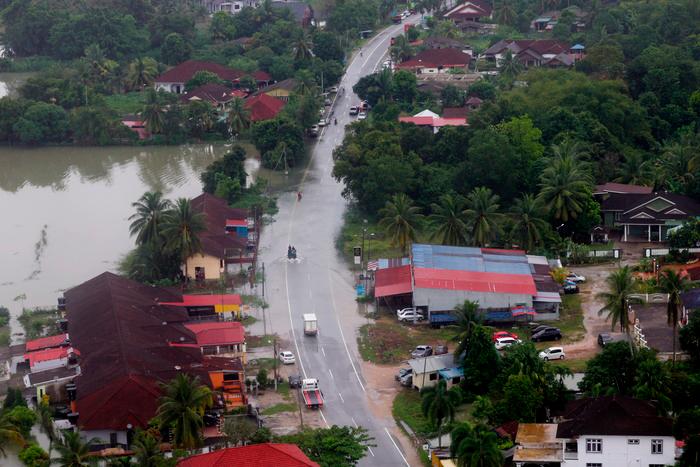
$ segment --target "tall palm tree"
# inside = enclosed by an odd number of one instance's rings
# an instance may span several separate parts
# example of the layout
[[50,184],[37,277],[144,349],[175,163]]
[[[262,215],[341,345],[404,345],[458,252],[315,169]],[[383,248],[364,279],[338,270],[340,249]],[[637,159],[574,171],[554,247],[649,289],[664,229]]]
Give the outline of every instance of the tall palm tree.
[[418,225],[423,217],[420,213],[420,208],[413,205],[413,201],[406,194],[400,193],[394,195],[379,212],[382,217],[378,225],[383,228],[389,236],[393,245],[399,246],[405,255],[407,247],[416,237],[416,229]]
[[169,428],[173,430],[174,442],[176,446],[186,449],[192,449],[198,447],[201,443],[201,431],[203,427],[203,416],[206,408],[210,407],[213,402],[212,391],[206,386],[201,385],[198,377],[193,378],[188,375],[180,373],[173,380],[163,386],[165,393],[161,398],[157,413],[160,418],[160,429]]
[[494,7],[493,11],[495,16],[496,21],[500,24],[512,26],[514,24],[517,17],[517,12],[513,4],[513,0],[495,0]]
[[592,187],[592,179],[589,173],[577,165],[577,160],[572,157],[554,157],[551,163],[543,172],[541,176],[541,190],[537,198],[543,205],[556,221],[566,222],[577,217],[583,211],[585,204],[591,195]]
[[90,445],[99,443],[98,438],[92,438],[85,442],[81,439],[80,432],[64,432],[62,436],[62,440],[57,444],[56,449],[60,456],[56,463],[61,467],[87,467],[91,465],[91,456]]
[[444,379],[438,381],[437,385],[429,387],[423,387],[420,392],[422,399],[422,413],[436,426],[438,433],[438,444],[441,448],[441,443],[442,427],[444,422],[451,423],[454,419],[456,407],[461,403],[461,396],[457,389],[453,388],[447,391],[446,381]]
[[501,74],[510,78],[514,78],[522,72],[523,67],[517,57],[512,54],[511,50],[507,50],[505,54],[501,60],[500,66]]
[[0,453],[2,456],[6,456],[5,448],[9,445],[20,447],[25,445],[25,440],[19,428],[6,417],[8,416],[2,416],[0,419]]
[[310,60],[314,55],[310,44],[307,38],[303,34],[296,42],[295,46],[293,50],[294,56],[294,61],[303,61]]
[[384,102],[391,99],[391,91],[393,80],[392,75],[392,71],[388,68],[387,68],[380,71],[376,76],[375,83],[376,87],[379,92],[379,101]]
[[441,197],[439,204],[433,203],[431,206],[432,213],[428,219],[435,229],[432,235],[433,239],[439,240],[442,245],[464,245],[466,242],[467,226],[464,220],[463,209],[464,211],[464,199],[457,195],[447,194]]
[[634,152],[628,153],[618,167],[616,180],[614,181],[618,182],[639,185],[652,185],[654,178],[653,167],[650,161],[645,159],[641,152]]
[[667,306],[667,323],[673,327],[673,362],[675,365],[676,357],[677,327],[681,311],[682,305],[681,295],[689,286],[688,276],[684,276],[672,270],[664,270],[660,277],[659,285],[661,290],[669,295]]
[[390,49],[390,54],[392,59],[395,63],[399,63],[409,58],[413,55],[413,50],[410,45],[407,39],[404,35],[399,35],[401,36],[396,37],[394,44]]
[[500,224],[504,215],[500,213],[499,196],[493,193],[490,188],[482,187],[476,187],[467,197],[466,205],[467,207],[463,212],[469,225],[471,241],[475,246],[484,246],[494,239],[500,230]]
[[498,441],[496,433],[484,427],[480,426],[473,430],[467,423],[462,423],[453,429],[452,434],[451,455],[457,458],[457,463],[458,467],[501,467],[503,464],[503,458],[500,450],[498,447]]
[[671,378],[664,364],[653,358],[648,358],[640,362],[636,370],[635,383],[633,390],[634,397],[644,400],[652,400],[657,401],[659,409],[668,412],[671,408],[672,402],[669,396],[671,385]]
[[165,123],[165,112],[157,93],[154,89],[149,89],[146,94],[146,98],[142,115],[144,121],[147,129],[154,134],[162,133]]
[[245,105],[245,101],[241,98],[235,97],[230,103],[228,107],[227,118],[227,122],[231,133],[234,138],[238,136],[242,131],[250,127],[251,122],[250,117],[250,110]]
[[56,438],[56,434],[53,423],[53,418],[51,408],[47,403],[42,401],[39,404],[36,410],[38,417],[39,425],[46,435],[49,440],[48,452],[48,456],[50,460],[54,441]]
[[185,275],[187,278],[187,259],[201,250],[201,242],[198,234],[205,230],[205,220],[203,214],[194,212],[188,198],[179,198],[169,210],[165,213],[162,231],[164,236],[166,249],[177,254],[180,259],[185,265]]
[[457,319],[457,333],[453,339],[457,344],[454,353],[458,359],[468,351],[471,341],[472,336],[476,327],[480,321],[478,314],[478,302],[466,301],[464,303],[455,307],[455,315]]
[[132,447],[135,453],[137,465],[141,467],[159,467],[162,463],[163,456],[161,454],[159,441],[149,433],[145,431],[140,431],[136,434]]
[[544,231],[547,229],[548,224],[542,217],[543,211],[541,204],[533,195],[528,194],[524,194],[522,198],[516,200],[512,212],[513,221],[514,221],[513,229],[515,237],[518,241],[520,246],[526,248],[529,252],[536,245],[541,243]]
[[164,199],[161,192],[147,192],[142,195],[140,199],[131,205],[137,211],[128,218],[131,222],[129,229],[131,236],[136,236],[136,243],[140,245],[146,244],[153,245],[159,245],[162,240],[162,231],[164,218],[171,205],[170,200]]
[[158,73],[158,67],[157,62],[152,58],[147,57],[143,58],[137,58],[129,64],[126,78],[128,87],[133,90],[145,88],[153,83]]
[[611,330],[619,323],[621,332],[629,333],[628,303],[630,299],[629,295],[633,293],[634,286],[632,272],[629,266],[625,266],[613,272],[605,279],[608,286],[608,291],[598,293],[596,297],[604,301],[604,307],[599,310],[598,314],[607,313],[607,317],[611,322]]

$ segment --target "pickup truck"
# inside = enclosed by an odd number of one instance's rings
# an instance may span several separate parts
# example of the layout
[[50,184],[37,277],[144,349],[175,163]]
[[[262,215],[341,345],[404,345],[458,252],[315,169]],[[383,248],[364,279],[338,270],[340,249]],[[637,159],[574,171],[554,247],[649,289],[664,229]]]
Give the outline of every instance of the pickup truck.
[[318,332],[318,328],[316,315],[313,313],[303,314],[304,324],[304,335],[316,336]]
[[302,381],[302,385],[301,390],[305,405],[309,408],[314,409],[322,407],[324,402],[322,393],[319,388],[318,379],[312,378],[307,378]]
[[430,326],[434,328],[439,328],[443,326],[456,325],[457,323],[457,318],[453,315],[449,313],[440,313],[442,314],[431,313],[429,319]]

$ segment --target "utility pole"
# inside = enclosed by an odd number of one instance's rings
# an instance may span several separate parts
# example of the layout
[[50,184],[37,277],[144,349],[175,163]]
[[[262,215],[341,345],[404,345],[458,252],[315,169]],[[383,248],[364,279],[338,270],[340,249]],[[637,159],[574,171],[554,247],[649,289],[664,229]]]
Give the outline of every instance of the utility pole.
[[262,312],[263,316],[264,332],[263,336],[267,335],[266,326],[266,320],[265,311],[266,307],[265,298],[265,266],[263,261],[262,266]]
[[274,386],[276,392],[278,388],[278,379],[277,364],[278,360],[277,343],[276,336],[274,336],[273,339],[273,347],[274,369]]
[[299,387],[297,391],[297,398],[299,413],[301,431],[302,430],[304,429],[303,415],[302,406],[301,387]]

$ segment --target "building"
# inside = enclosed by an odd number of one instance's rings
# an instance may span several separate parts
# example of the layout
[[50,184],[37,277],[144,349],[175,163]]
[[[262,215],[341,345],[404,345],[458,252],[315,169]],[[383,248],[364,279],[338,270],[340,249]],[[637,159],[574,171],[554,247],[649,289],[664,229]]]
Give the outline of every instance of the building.
[[440,379],[445,379],[448,388],[453,386],[459,384],[464,377],[464,373],[462,368],[458,368],[455,362],[454,355],[450,354],[444,354],[409,360],[407,364],[411,367],[412,373],[412,379],[413,387],[419,390],[425,387],[431,387],[436,385]]
[[181,301],[177,302],[159,302],[163,305],[169,305],[183,307],[187,310],[188,316],[190,321],[210,321],[229,320],[240,316],[240,309],[242,302],[241,298],[239,294],[200,294],[196,295],[184,294]]
[[251,8],[259,8],[260,2],[256,0],[203,0],[202,4],[210,14],[221,12],[232,14],[237,14],[244,8],[248,7]]
[[557,439],[557,424],[532,423],[519,423],[517,433],[515,438],[516,448],[513,457],[513,461],[516,467],[537,466],[545,465],[548,466],[560,466],[563,460],[563,445],[562,440]]
[[287,102],[297,86],[297,82],[294,78],[290,78],[285,80],[269,85],[257,91],[254,95],[265,94],[269,96],[277,98]]
[[253,77],[257,82],[259,86],[266,86],[272,79],[266,72],[258,71],[251,73],[233,69],[216,63],[193,60],[187,60],[170,69],[155,79],[155,89],[180,94],[184,93],[186,83],[193,78],[196,73],[202,71],[207,71],[216,75],[223,81],[233,85],[239,82],[242,77],[249,75]]
[[551,31],[558,23],[562,16],[570,15],[572,23],[571,25],[578,33],[586,27],[587,13],[577,6],[571,6],[561,10],[556,10],[543,12],[531,22],[530,27],[538,32]]
[[32,397],[36,397],[37,401],[41,401],[47,396],[50,403],[58,403],[67,401],[67,395],[65,390],[66,384],[70,383],[76,376],[80,374],[80,367],[76,365],[72,366],[64,366],[44,371],[24,374],[23,381],[26,388],[33,388],[35,392]]
[[413,116],[409,117],[404,116],[399,118],[399,122],[413,124],[417,126],[429,127],[436,134],[442,127],[449,126],[467,126],[466,108],[463,116],[454,116],[459,113],[451,109],[449,110],[451,117],[442,117],[431,111],[426,109]]
[[202,322],[185,324],[185,327],[195,334],[196,345],[201,351],[203,355],[225,355],[240,358],[244,364],[246,360],[245,357],[246,353],[245,332],[241,323],[233,321],[224,321],[222,322]]
[[419,244],[414,244],[411,249],[410,264],[382,269],[376,272],[375,297],[387,301],[394,299],[409,303],[430,313],[449,311],[466,300],[477,302],[486,320],[509,322],[519,319],[549,320],[558,318],[560,299],[558,286],[549,275],[550,267],[546,257],[527,255],[521,250],[512,250]]
[[134,132],[138,135],[139,140],[144,140],[150,138],[151,134],[146,128],[145,123],[141,117],[137,115],[130,114],[122,117],[122,124]]
[[318,464],[312,461],[302,452],[298,446],[292,444],[264,443],[223,449],[204,454],[189,456],[178,461],[177,467],[229,467],[233,466],[240,467],[281,466],[288,467],[318,467]]
[[255,122],[274,119],[282,110],[286,103],[284,100],[271,96],[265,93],[261,93],[254,96],[249,97],[245,102],[244,106],[250,111],[250,118],[251,122]]
[[473,50],[471,46],[467,45],[462,42],[458,40],[446,37],[432,36],[425,39],[422,44],[426,49],[439,49],[450,48],[459,50],[473,57]]
[[548,66],[552,67],[565,66],[572,66],[578,58],[582,56],[582,51],[578,50],[572,51],[568,45],[564,42],[550,39],[540,40],[522,40],[504,39],[497,42],[487,49],[483,55],[486,59],[494,62],[497,67],[501,66],[502,62],[508,51],[525,67],[531,67]]
[[450,48],[438,48],[436,49],[427,49],[420,52],[413,57],[395,66],[396,69],[410,71],[419,74],[426,74],[431,75],[447,73],[451,71],[466,71],[471,60],[471,56],[458,49]]
[[32,373],[45,371],[68,366],[70,360],[76,360],[76,356],[77,352],[71,347],[67,346],[62,347],[48,348],[28,352],[24,355],[24,359],[28,362],[29,368]]
[[310,4],[302,1],[288,0],[283,0],[281,1],[271,1],[271,7],[275,10],[288,10],[295,21],[303,27],[307,27],[314,24],[314,11]]
[[[673,359],[674,341],[675,338],[675,348],[677,355],[677,359],[682,359],[686,358],[686,354],[681,349],[678,335],[674,336],[672,325],[668,325],[666,300],[664,297],[664,303],[647,303],[643,305],[637,304],[630,305],[630,310],[629,319],[632,324],[630,336],[632,343],[638,348],[645,348],[654,350],[658,360],[669,360]],[[678,317],[681,321],[678,326],[682,325],[682,317]]]
[[448,11],[443,15],[445,19],[451,20],[458,26],[464,23],[476,23],[480,22],[482,18],[491,18],[492,14],[492,7],[490,3],[485,0],[468,0],[453,8]]
[[237,98],[243,98],[248,94],[244,91],[239,89],[232,89],[219,83],[207,83],[189,92],[183,93],[180,98],[182,102],[187,103],[198,101],[209,102],[215,108],[220,111],[224,111],[228,103]]

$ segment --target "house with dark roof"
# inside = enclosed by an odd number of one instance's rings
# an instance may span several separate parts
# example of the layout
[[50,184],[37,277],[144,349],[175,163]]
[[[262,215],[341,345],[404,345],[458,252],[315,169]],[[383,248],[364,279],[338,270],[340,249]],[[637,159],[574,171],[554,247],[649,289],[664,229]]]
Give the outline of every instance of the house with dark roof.
[[448,110],[447,114],[439,115],[427,109],[412,116],[402,116],[398,117],[399,122],[413,124],[417,126],[429,127],[435,134],[443,127],[448,126],[467,126],[467,119],[466,112],[460,112],[453,109],[444,109]]
[[463,23],[478,23],[483,18],[491,18],[493,9],[490,3],[485,0],[468,0],[451,9],[444,14],[444,18],[452,21],[458,26]]
[[260,71],[249,73],[224,66],[217,63],[193,60],[188,60],[171,68],[155,79],[155,89],[180,94],[185,92],[185,85],[197,72],[204,71],[210,72],[218,76],[222,80],[232,85],[239,82],[242,77],[249,75],[253,77],[257,82],[259,86],[266,86],[272,79],[266,72]]
[[209,102],[214,108],[220,111],[224,111],[228,103],[237,98],[243,98],[248,94],[244,91],[239,89],[232,89],[224,85],[216,83],[207,83],[191,91],[181,94],[180,99],[183,103],[187,103],[197,101]]
[[472,47],[458,40],[446,37],[432,36],[425,39],[422,44],[426,49],[438,49],[451,48],[463,51],[471,56],[473,55],[473,51]]
[[525,67],[533,67],[546,66],[551,67],[572,66],[580,54],[572,53],[568,45],[564,42],[550,39],[536,40],[522,40],[504,39],[497,42],[487,49],[483,55],[486,59],[494,62],[498,68],[501,66],[502,62],[508,51]]
[[253,123],[261,121],[274,119],[283,109],[286,103],[284,100],[273,97],[264,92],[256,95],[252,96],[245,100],[244,106],[250,111],[250,119]]
[[417,74],[437,74],[446,73],[452,70],[458,70],[465,71],[471,60],[471,56],[458,49],[450,48],[442,49],[427,49],[420,52],[413,57],[403,62],[396,65],[396,69],[411,71]]
[[302,1],[290,0],[284,0],[280,1],[271,1],[271,7],[276,10],[288,10],[295,21],[303,27],[308,27],[314,23],[314,11],[310,4]]
[[269,443],[263,443],[222,449],[208,453],[189,456],[178,461],[177,467],[252,467],[273,466],[296,467],[318,467],[318,464],[312,461],[302,452],[298,446],[291,444]]

